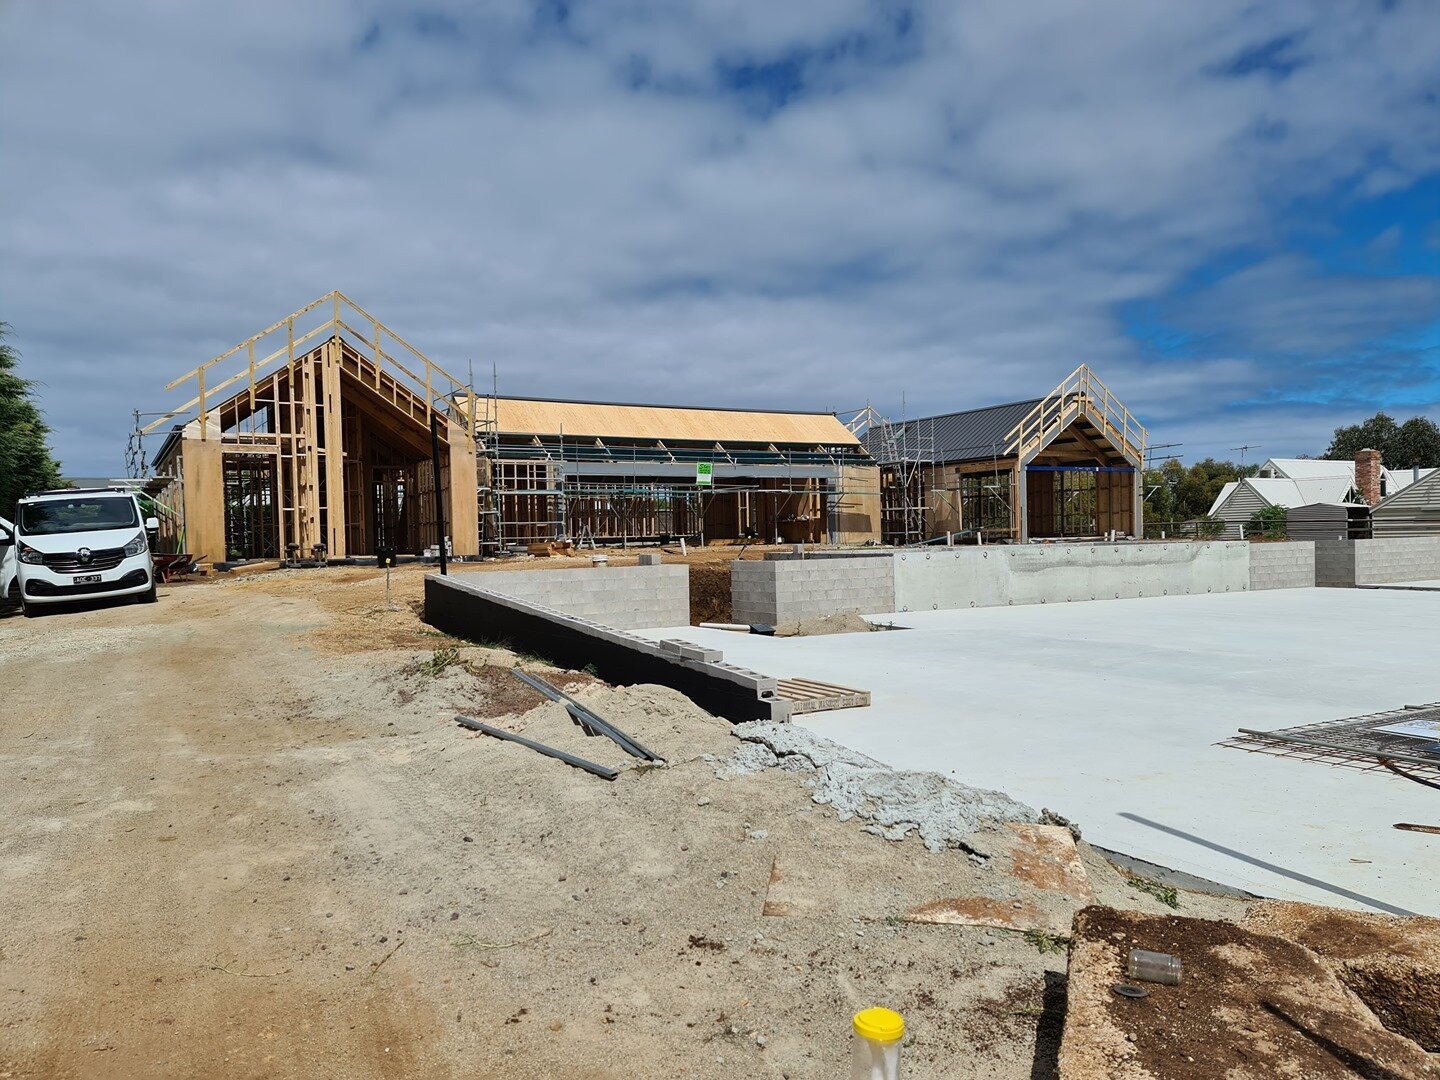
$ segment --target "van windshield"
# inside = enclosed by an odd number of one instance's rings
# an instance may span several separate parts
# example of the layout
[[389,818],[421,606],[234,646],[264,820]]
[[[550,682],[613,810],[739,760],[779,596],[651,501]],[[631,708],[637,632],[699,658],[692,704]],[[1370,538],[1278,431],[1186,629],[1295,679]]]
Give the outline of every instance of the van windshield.
[[72,499],[59,499],[19,505],[20,532],[30,535],[42,535],[133,528],[139,525],[133,500],[126,497],[78,496]]

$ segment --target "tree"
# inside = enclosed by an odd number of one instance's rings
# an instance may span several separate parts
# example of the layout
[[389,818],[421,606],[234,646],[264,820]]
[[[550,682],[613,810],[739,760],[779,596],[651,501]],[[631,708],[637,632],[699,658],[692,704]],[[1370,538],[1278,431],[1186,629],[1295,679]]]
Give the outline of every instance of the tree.
[[1234,463],[1207,458],[1187,468],[1174,460],[1167,461],[1160,468],[1148,470],[1145,475],[1146,499],[1145,519],[1159,529],[1172,523],[1191,522],[1204,518],[1226,484],[1245,476],[1252,476],[1259,470],[1255,465],[1238,466]]
[[1417,416],[1404,422],[1400,427],[1390,454],[1381,456],[1387,466],[1394,469],[1428,468],[1440,467],[1440,426],[1428,418]]
[[1440,467],[1440,429],[1435,422],[1425,417],[1415,416],[1401,424],[1385,412],[1377,412],[1374,416],[1360,423],[1336,428],[1331,444],[1323,456],[1332,460],[1353,460],[1357,452],[1366,448],[1379,450],[1384,466],[1394,469],[1400,469]]
[[1288,512],[1284,506],[1272,505],[1263,508],[1252,515],[1247,527],[1246,533],[1249,538],[1260,537],[1271,539],[1284,539],[1287,535],[1287,526]]
[[3,340],[9,331],[8,324],[0,323],[0,516],[13,517],[16,503],[21,496],[32,490],[57,487],[61,484],[60,467],[51,454],[48,443],[49,430],[33,400],[33,383],[17,375],[20,357],[17,352]]

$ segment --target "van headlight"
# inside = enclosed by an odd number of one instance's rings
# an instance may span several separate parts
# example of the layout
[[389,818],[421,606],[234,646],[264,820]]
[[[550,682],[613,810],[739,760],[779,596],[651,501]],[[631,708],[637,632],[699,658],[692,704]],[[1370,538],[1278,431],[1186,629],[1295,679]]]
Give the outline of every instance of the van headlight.
[[19,546],[19,558],[21,562],[34,565],[43,565],[44,561],[44,553],[22,542]]
[[147,539],[143,531],[123,547],[123,555],[128,558],[142,554],[147,548]]

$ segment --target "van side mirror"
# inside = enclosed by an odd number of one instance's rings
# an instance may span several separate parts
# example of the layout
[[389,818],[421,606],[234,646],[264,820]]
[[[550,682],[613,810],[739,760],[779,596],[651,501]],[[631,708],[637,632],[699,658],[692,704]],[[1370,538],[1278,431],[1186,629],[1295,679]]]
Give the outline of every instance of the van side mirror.
[[147,531],[157,531],[160,524],[157,517],[152,516],[145,518],[144,527]]

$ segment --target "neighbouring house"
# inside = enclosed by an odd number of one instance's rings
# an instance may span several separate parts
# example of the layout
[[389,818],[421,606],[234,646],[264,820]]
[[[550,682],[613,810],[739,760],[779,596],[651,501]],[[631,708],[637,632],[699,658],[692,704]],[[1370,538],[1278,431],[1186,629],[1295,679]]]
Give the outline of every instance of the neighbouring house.
[[1414,471],[1409,483],[1385,497],[1369,510],[1370,536],[1380,538],[1440,535],[1440,468]]
[[1045,397],[899,422],[877,419],[866,428],[863,442],[881,468],[881,519],[883,540],[892,544],[913,544],[952,534],[967,539],[1026,541],[1036,539],[1142,535],[1143,486],[1140,482],[1147,439],[1145,428],[1087,366],[1081,365]]
[[[1368,521],[1370,507],[1415,482],[1417,475],[1413,470],[1384,469],[1377,451],[1361,451],[1354,460],[1270,458],[1261,465],[1256,475],[1225,484],[1207,516],[1225,523],[1225,538],[1239,539],[1256,513],[1270,507],[1282,507],[1289,511],[1300,511],[1298,524],[1302,533],[1320,530],[1327,540],[1343,533],[1351,538],[1358,538],[1356,522]],[[1297,536],[1291,533],[1293,539],[1315,539],[1312,535]],[[1430,471],[1420,470],[1419,477]]]

